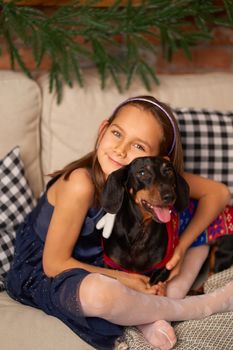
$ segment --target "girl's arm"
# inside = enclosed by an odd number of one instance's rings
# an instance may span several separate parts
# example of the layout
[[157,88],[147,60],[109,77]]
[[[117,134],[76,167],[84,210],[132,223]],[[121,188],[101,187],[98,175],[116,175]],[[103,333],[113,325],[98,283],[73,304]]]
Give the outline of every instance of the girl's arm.
[[195,213],[192,219],[189,224],[183,232],[180,238],[179,244],[171,260],[166,264],[167,268],[171,269],[175,266],[182,260],[185,253],[192,243],[220,213],[229,202],[230,200],[230,193],[228,187],[224,184],[189,173],[184,173],[183,176],[189,185],[190,187],[190,197],[198,200],[198,205]]
[[44,272],[49,276],[53,277],[65,270],[74,267],[80,267],[78,263],[75,264],[72,258],[71,258],[74,246],[77,240],[87,212],[93,201],[94,189],[89,175],[86,169],[79,169],[72,172],[69,178],[67,181],[62,178],[58,179],[53,186],[49,189],[47,194],[49,202],[54,206],[54,210],[47,234],[45,244],[43,256],[43,264]]
[[71,173],[68,182],[61,178],[56,181],[54,185],[48,190],[48,201],[54,206],[54,210],[48,231],[45,243],[43,257],[43,265],[44,271],[47,276],[53,277],[68,269],[75,268],[81,268],[94,273],[100,273],[119,280],[124,284],[132,288],[146,293],[155,294],[157,290],[155,286],[151,288],[148,284],[148,277],[134,274],[129,274],[124,272],[98,267],[81,262],[72,257],[72,252],[77,241],[84,221],[88,210],[93,205],[94,189],[92,181],[86,169],[77,169]]

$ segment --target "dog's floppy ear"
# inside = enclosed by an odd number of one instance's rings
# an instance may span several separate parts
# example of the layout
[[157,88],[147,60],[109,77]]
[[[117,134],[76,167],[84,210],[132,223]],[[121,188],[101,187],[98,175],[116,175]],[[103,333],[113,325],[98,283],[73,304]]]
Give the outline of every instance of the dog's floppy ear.
[[176,201],[174,205],[177,211],[180,212],[184,210],[188,205],[189,201],[189,186],[187,182],[185,180],[180,174],[176,173],[176,193],[177,197]]
[[110,174],[106,182],[103,192],[101,202],[102,206],[106,212],[113,214],[117,213],[120,209],[123,201],[125,188],[125,185],[127,181],[128,175],[128,166],[125,166],[117,170]]

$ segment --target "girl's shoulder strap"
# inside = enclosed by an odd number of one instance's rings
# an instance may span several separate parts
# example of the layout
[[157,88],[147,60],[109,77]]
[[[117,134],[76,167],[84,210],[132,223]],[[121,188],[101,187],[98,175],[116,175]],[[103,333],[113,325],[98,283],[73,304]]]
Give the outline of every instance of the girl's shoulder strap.
[[50,187],[58,180],[58,177],[59,179],[61,175],[57,175],[57,176],[52,177],[48,182],[46,186],[46,193]]

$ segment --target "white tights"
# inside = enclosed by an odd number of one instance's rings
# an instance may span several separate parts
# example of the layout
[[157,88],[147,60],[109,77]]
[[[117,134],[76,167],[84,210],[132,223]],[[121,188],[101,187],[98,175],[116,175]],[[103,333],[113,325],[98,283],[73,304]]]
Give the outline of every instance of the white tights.
[[[120,325],[128,326],[133,325],[138,325],[143,328],[146,324],[147,331],[143,332],[146,339],[152,343],[150,336],[146,335],[149,332],[147,326],[151,326],[157,321],[161,320],[172,321],[178,321],[194,319],[200,319],[218,312],[222,312],[233,311],[233,281],[214,292],[204,295],[187,297],[181,300],[168,297],[163,297],[141,293],[131,289],[125,286],[116,280],[103,275],[93,273],[85,277],[81,284],[80,289],[79,296],[84,314],[88,317],[99,317]],[[164,327],[161,327],[162,334],[165,332]],[[177,289],[173,286],[176,293]]]
[[[167,286],[167,296],[171,298],[180,299],[184,298],[187,294],[194,282],[202,266],[208,255],[209,249],[208,245],[203,245],[203,246],[192,248],[188,250],[182,265],[182,268],[179,275],[170,281]],[[172,348],[175,344],[177,339],[173,328],[170,323],[164,320],[160,320],[149,324],[143,325],[139,325],[138,327],[142,332],[147,340],[153,345],[158,348],[162,350],[168,350]]]

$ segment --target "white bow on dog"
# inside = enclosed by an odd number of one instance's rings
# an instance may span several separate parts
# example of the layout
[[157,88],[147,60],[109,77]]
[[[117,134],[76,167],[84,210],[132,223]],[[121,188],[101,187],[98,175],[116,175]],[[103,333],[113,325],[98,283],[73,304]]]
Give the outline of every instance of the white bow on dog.
[[107,213],[97,222],[96,227],[98,229],[102,229],[103,227],[103,231],[102,234],[104,238],[108,239],[110,236],[114,225],[116,214],[113,214]]

